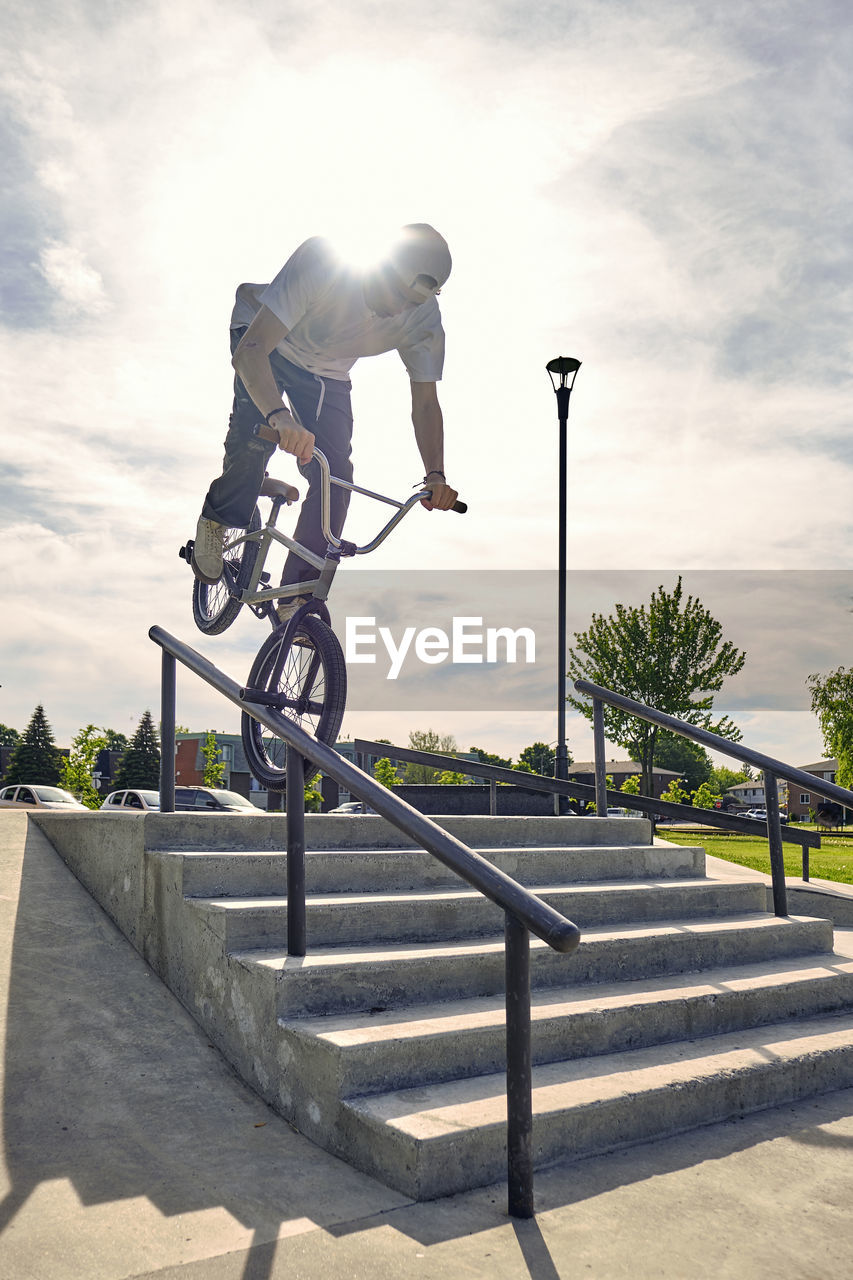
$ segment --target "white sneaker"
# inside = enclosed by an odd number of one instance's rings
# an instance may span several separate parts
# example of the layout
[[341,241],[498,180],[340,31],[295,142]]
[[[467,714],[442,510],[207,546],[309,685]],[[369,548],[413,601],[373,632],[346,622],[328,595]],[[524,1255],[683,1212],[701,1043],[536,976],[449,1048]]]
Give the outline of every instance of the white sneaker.
[[215,585],[219,580],[223,572],[223,548],[227,526],[201,516],[198,522],[192,556],[192,568],[196,578],[209,585]]
[[305,596],[295,596],[279,601],[275,610],[276,616],[280,625],[286,624],[292,618],[294,614],[302,605],[306,603],[309,597]]

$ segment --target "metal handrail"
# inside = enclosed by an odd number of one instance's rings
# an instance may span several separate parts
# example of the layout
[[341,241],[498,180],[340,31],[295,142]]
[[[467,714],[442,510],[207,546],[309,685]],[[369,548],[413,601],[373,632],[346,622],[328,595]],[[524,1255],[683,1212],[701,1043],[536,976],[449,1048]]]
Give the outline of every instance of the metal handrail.
[[[397,747],[392,744],[356,738],[352,744],[357,754],[421,764],[431,767],[453,769],[467,775],[486,778],[490,784],[490,812],[496,813],[496,787],[499,783],[595,803],[597,799],[596,788],[589,784],[565,781],[520,770],[471,761],[448,755]],[[660,815],[679,821],[696,822],[697,808],[605,788],[605,798],[608,805],[625,806],[654,818]],[[716,810],[702,810],[702,823],[744,834],[762,835],[766,833],[765,824],[761,821],[732,815]],[[820,833],[795,828],[782,830],[782,841],[800,846],[802,850],[804,879],[808,880],[808,848],[821,848]]]
[[[274,709],[241,699],[239,685],[195,650],[159,626],[151,626],[148,636],[162,648],[162,696],[161,719],[163,744],[174,740],[176,680],[175,664],[177,660],[288,744],[287,756],[288,954],[306,954],[306,931],[303,757],[307,758],[362,800],[505,911],[508,1118],[507,1127],[509,1213],[518,1217],[533,1217],[532,1122],[532,1089],[530,1025],[529,930],[557,951],[568,955],[578,947],[581,932],[575,924],[431,820]],[[174,752],[161,751],[161,812],[174,811]]]
[[837,785],[818,779],[813,775],[779,760],[733,742],[716,734],[586,680],[576,680],[574,689],[592,699],[594,735],[597,808],[600,813],[606,805],[604,782],[605,777],[603,705],[609,705],[759,769],[763,772],[767,819],[766,828],[769,847],[775,914],[787,917],[787,896],[782,845],[784,837],[780,819],[776,781],[780,778],[837,801],[846,807],[853,807],[853,792]]
[[847,808],[853,808],[853,791],[818,778],[814,775],[713,733],[644,704],[584,680],[574,681],[574,689],[591,697],[628,712],[666,729],[722,752],[763,771],[769,769],[778,777],[804,786],[820,795],[836,800]]

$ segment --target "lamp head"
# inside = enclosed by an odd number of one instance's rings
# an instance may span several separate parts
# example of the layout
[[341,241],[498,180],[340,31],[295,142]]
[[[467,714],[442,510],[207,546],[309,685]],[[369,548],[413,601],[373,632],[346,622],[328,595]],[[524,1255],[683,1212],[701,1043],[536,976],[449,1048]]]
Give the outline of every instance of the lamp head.
[[[570,391],[581,364],[576,358],[560,356],[550,360],[546,365],[546,370],[549,374],[554,390],[567,387]],[[570,384],[568,380],[570,375],[574,375]],[[559,383],[554,379],[559,377]]]

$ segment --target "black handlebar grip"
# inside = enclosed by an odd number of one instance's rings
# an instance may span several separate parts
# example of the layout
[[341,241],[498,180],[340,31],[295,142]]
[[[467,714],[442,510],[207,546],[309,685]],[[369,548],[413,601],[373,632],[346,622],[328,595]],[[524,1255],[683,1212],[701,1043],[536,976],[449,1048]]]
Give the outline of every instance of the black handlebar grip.
[[257,438],[262,439],[270,443],[280,444],[280,438],[278,432],[273,428],[263,422],[255,423],[253,430],[253,435]]
[[453,504],[452,510],[458,513],[462,514],[466,513],[468,509],[467,504],[461,501],[458,501]]

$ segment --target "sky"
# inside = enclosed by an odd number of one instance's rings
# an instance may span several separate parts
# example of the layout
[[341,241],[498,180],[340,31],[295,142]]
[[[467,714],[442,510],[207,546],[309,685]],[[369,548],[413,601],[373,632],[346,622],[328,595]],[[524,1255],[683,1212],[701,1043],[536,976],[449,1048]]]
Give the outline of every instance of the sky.
[[[544,363],[559,354],[583,360],[570,404],[567,529],[571,625],[588,626],[587,601],[600,611],[698,574],[726,634],[747,651],[746,668],[716,700],[741,726],[746,744],[796,764],[821,758],[822,745],[805,690],[805,675],[851,663],[848,598],[853,594],[853,433],[850,425],[851,237],[853,12],[840,0],[722,0],[713,6],[676,0],[386,2],[258,0],[249,7],[191,0],[6,3],[0,73],[4,200],[0,258],[3,399],[0,509],[6,553],[0,653],[0,722],[22,729],[41,702],[62,746],[87,722],[131,733],[146,707],[158,712],[159,653],[146,634],[157,622],[242,680],[267,630],[249,614],[220,637],[203,637],[192,625],[190,572],[176,551],[193,532],[205,489],[218,470],[231,399],[227,325],[237,283],[271,279],[298,243],[313,233],[356,239],[411,221],[431,221],[450,241],[455,269],[441,299],[448,351],[440,395],[446,422],[448,478],[470,507],[466,517],[415,510],[376,554],[340,572],[464,571],[475,613],[484,572],[554,571],[557,563],[557,421]],[[410,429],[407,378],[396,353],[360,362],[353,371],[356,479],[374,489],[405,497],[423,472]],[[496,676],[492,706],[376,709],[354,696],[342,732],[405,743],[409,729],[430,727],[506,755],[557,736],[555,707],[504,705]],[[235,732],[239,715],[188,675],[178,678],[178,722]],[[567,729],[574,758],[590,758],[590,727],[572,712]],[[376,512],[353,509],[351,537],[376,528]],[[295,480],[294,464],[279,454],[274,474]]]

